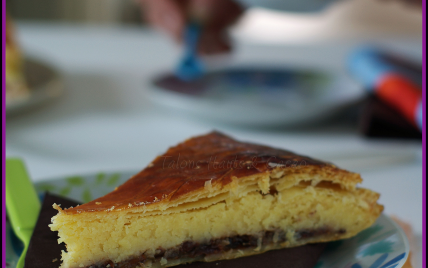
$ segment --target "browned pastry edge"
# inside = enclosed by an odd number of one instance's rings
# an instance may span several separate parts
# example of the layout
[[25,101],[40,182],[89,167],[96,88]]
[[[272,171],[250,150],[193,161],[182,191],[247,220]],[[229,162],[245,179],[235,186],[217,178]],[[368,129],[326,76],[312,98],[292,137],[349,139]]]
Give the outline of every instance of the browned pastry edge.
[[170,149],[165,153],[158,157],[143,170],[112,192],[102,197],[80,206],[59,211],[63,213],[70,214],[85,212],[96,212],[118,210],[125,210],[132,207],[145,206],[145,207],[154,206],[177,200],[195,192],[204,190],[205,185],[209,180],[212,185],[226,186],[234,180],[258,174],[267,174],[273,169],[283,169],[285,173],[294,174],[320,174],[328,180],[330,179],[336,183],[344,183],[353,187],[362,180],[359,175],[342,170],[333,165],[288,151],[250,143],[240,142],[218,132],[212,132],[208,134],[192,138]]

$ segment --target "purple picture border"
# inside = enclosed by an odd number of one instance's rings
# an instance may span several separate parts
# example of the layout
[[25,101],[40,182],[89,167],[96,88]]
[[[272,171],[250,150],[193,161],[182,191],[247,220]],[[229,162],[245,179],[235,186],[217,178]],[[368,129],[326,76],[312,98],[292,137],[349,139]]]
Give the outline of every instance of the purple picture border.
[[422,250],[422,267],[426,267],[426,0],[422,0],[423,6],[423,37],[422,42],[423,42],[422,46],[423,54],[423,133],[422,137],[423,155],[423,163],[422,161],[423,174],[422,178],[423,184],[423,208],[422,212],[423,218]]
[[6,126],[5,103],[6,95],[5,97],[6,88],[5,65],[5,57],[6,35],[6,0],[2,0],[2,267],[6,267],[6,200],[5,187],[6,189],[5,168],[5,156],[6,156],[5,152]]
[[[6,132],[6,119],[5,92],[6,88],[5,69],[5,56],[6,34],[6,0],[2,0],[2,74],[2,235],[2,267],[6,267],[6,228],[5,230],[6,222],[6,210],[5,203],[6,205],[5,197],[6,199],[5,190],[6,186],[5,177],[5,158],[6,154],[5,150]],[[423,168],[423,212],[422,210],[423,220],[422,250],[423,260],[422,267],[426,267],[426,193],[426,121],[426,0],[422,0],[423,4],[423,78],[423,136],[422,140],[423,152],[423,160],[422,164]]]

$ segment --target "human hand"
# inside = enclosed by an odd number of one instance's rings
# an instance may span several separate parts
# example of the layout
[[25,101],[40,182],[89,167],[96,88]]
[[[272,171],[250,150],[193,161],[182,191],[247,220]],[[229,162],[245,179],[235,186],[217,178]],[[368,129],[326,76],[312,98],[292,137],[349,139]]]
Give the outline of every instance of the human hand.
[[222,53],[230,51],[231,45],[226,30],[231,25],[238,19],[243,12],[243,8],[238,4],[232,0],[140,0],[142,9],[149,23],[166,32],[176,41],[180,43],[183,41],[183,33],[188,21],[193,19],[196,15],[198,20],[202,19],[203,29],[198,45],[198,53],[206,55]]

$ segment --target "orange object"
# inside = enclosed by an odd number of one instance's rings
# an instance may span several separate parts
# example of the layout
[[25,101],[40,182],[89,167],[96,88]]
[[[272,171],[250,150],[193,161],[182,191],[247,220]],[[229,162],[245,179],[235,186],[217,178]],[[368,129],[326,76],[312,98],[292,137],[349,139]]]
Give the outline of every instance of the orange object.
[[394,216],[391,216],[392,219],[402,228],[408,239],[409,240],[410,252],[406,262],[402,268],[413,268],[412,263],[412,252],[415,252],[417,249],[414,232],[410,224],[406,222],[405,222],[398,218]]
[[422,97],[422,92],[420,86],[401,76],[393,74],[391,74],[383,77],[380,81],[377,87],[376,94],[383,100],[390,105],[398,110],[402,114],[410,121],[416,124],[416,115],[418,107]]

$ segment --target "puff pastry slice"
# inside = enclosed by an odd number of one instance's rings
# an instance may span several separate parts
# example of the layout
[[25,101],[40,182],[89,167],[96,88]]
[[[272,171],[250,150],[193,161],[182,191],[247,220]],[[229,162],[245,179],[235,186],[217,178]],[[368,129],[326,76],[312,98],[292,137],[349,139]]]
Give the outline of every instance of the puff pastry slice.
[[67,251],[62,254],[62,268],[93,267],[168,267],[190,262],[237,258],[282,248],[299,246],[304,244],[330,241],[352,237],[373,224],[384,208],[376,202],[380,195],[369,190],[355,187],[361,180],[360,175],[343,170],[331,164],[279,149],[237,141],[218,132],[214,132],[206,135],[192,138],[170,149],[125,183],[109,194],[83,205],[67,209],[54,205],[59,212],[52,219],[51,230],[59,232],[59,242],[66,243]]

